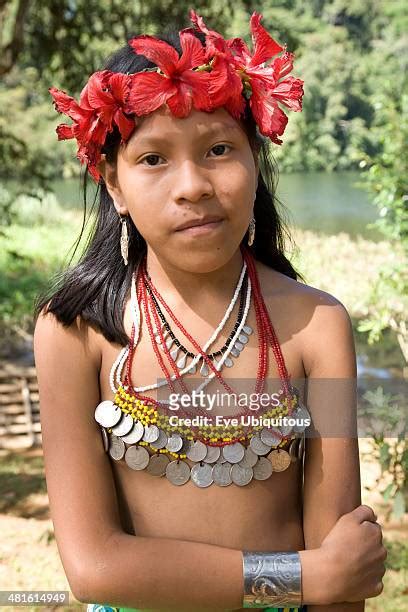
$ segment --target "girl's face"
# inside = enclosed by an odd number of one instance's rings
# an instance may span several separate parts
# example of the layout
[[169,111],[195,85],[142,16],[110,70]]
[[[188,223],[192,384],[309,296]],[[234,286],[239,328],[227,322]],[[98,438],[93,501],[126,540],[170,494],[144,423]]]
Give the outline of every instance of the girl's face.
[[210,113],[193,110],[187,118],[178,119],[164,106],[140,121],[130,140],[119,148],[114,179],[105,173],[108,190],[113,198],[118,212],[130,215],[136,227],[158,259],[176,268],[191,272],[210,272],[227,263],[236,252],[251,220],[257,185],[257,164],[246,134],[241,125],[222,108]]

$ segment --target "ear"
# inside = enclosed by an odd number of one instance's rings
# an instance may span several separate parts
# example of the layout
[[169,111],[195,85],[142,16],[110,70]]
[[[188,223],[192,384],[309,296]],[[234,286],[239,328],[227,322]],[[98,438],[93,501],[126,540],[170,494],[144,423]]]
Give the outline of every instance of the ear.
[[105,182],[107,190],[113,201],[116,211],[121,215],[128,215],[128,209],[123,197],[118,181],[116,165],[111,163],[106,160],[106,155],[102,153],[101,159],[97,166],[99,171]]

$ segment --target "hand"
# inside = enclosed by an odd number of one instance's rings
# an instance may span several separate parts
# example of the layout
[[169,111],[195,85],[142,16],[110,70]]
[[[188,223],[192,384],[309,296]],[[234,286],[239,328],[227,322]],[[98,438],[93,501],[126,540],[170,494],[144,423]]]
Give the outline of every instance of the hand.
[[327,604],[341,602],[354,602],[377,596],[382,592],[383,588],[382,578],[386,572],[384,562],[387,556],[387,551],[382,542],[382,532],[381,527],[376,521],[377,517],[371,508],[365,504],[360,506],[341,517],[321,544],[320,550],[326,567],[324,579],[328,596]]

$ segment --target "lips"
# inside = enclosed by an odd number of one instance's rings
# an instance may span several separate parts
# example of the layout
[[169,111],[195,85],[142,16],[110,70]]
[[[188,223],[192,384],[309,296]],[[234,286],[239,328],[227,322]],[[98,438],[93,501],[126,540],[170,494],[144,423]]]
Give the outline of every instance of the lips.
[[222,216],[216,215],[208,215],[208,216],[197,218],[191,219],[178,226],[175,231],[180,231],[188,228],[200,226],[205,225],[211,223],[215,223],[223,220]]

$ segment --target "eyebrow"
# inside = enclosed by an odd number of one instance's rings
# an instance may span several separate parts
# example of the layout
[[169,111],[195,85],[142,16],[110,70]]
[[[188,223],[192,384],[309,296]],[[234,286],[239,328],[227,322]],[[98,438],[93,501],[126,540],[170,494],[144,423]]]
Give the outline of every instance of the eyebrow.
[[[139,139],[137,136],[137,131],[136,131],[134,140],[128,145],[132,148],[138,146],[145,146],[159,144],[167,144],[172,143],[172,135],[168,133],[165,137],[161,136],[141,136]],[[220,124],[218,125],[214,125],[207,129],[206,131],[199,135],[198,139],[204,139],[210,136],[218,134],[222,132],[224,133],[232,131],[240,131],[238,125],[230,124]]]

